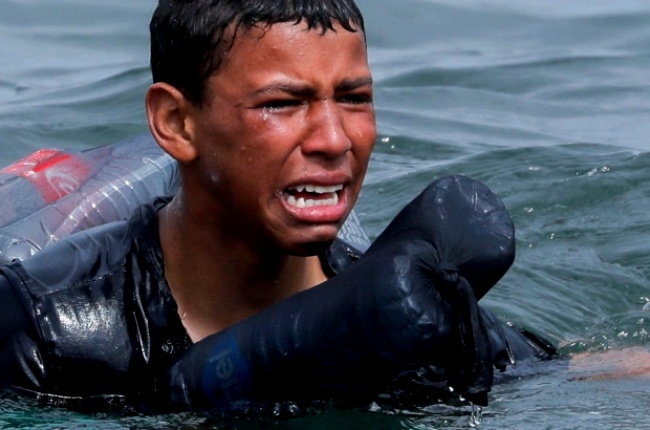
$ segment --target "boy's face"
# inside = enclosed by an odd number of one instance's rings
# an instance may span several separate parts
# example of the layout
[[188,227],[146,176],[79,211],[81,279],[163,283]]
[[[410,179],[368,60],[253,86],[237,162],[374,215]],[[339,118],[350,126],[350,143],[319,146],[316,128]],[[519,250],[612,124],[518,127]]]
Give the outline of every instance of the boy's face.
[[206,81],[204,105],[193,112],[193,133],[198,155],[198,172],[205,197],[214,203],[207,205],[230,235],[259,241],[260,246],[268,246],[298,255],[306,255],[321,251],[331,243],[357,199],[376,137],[373,91],[363,32],[348,32],[337,24],[335,31],[307,30],[306,24],[280,23],[267,28],[239,32],[221,68]]

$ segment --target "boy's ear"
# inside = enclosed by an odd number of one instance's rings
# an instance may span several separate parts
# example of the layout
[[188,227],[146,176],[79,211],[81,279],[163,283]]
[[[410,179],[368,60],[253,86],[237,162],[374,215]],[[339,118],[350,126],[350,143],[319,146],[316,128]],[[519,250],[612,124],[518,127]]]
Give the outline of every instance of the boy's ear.
[[145,102],[149,126],[152,134],[161,148],[180,163],[187,164],[196,158],[196,151],[192,137],[192,121],[191,117],[192,105],[179,90],[168,84],[159,82],[150,86],[146,94]]

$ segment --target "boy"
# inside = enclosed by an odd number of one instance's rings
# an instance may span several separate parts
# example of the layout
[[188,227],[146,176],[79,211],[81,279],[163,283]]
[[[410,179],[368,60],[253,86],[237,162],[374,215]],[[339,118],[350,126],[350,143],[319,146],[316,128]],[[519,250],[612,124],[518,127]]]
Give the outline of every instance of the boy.
[[549,353],[534,339],[499,323],[475,303],[506,271],[515,257],[512,224],[499,199],[478,183],[459,176],[436,182],[413,202],[349,271],[360,252],[336,242],[336,235],[358,197],[376,136],[372,78],[368,65],[363,17],[352,0],[160,0],[151,22],[153,84],[145,96],[149,126],[158,144],[178,162],[182,186],[175,196],[158,200],[137,210],[130,220],[101,226],[61,241],[36,256],[0,269],[0,296],[7,310],[0,319],[0,379],[4,384],[58,404],[87,407],[95,402],[141,408],[230,409],[245,401],[278,401],[316,398],[369,399],[402,372],[430,365],[442,371],[442,379],[476,402],[483,403],[492,383],[492,369],[531,356],[546,357]]

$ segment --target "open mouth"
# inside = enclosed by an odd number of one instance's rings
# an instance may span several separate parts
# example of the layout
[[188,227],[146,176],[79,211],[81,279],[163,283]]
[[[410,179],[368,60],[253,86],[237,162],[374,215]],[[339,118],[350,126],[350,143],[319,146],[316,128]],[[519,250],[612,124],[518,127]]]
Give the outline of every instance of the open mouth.
[[343,184],[328,186],[323,186],[317,185],[305,184],[288,188],[284,193],[286,202],[291,206],[298,208],[306,208],[318,206],[336,206],[339,202],[339,195],[343,188]]

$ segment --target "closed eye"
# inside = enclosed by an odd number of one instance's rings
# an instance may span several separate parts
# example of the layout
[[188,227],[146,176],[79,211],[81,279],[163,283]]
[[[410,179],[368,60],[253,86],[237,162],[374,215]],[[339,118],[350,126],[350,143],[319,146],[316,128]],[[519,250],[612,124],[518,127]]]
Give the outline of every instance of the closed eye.
[[286,108],[295,107],[301,105],[302,101],[295,99],[276,99],[278,100],[273,100],[262,103],[259,107],[272,110],[281,110]]
[[353,93],[349,94],[346,94],[339,97],[339,101],[344,103],[355,104],[368,104],[373,102],[372,94],[362,93]]

